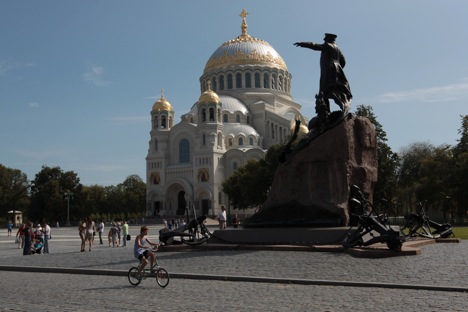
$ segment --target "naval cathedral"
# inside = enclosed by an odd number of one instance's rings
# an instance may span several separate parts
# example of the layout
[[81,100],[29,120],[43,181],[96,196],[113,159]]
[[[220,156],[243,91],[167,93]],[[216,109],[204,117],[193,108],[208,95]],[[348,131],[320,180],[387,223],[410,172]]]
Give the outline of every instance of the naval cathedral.
[[222,192],[222,183],[233,174],[236,169],[244,165],[251,159],[257,160],[263,158],[268,148],[275,144],[285,143],[291,133],[291,121],[295,118],[300,118],[303,124],[308,124],[300,112],[301,105],[293,101],[290,91],[292,77],[283,59],[271,45],[265,41],[251,36],[247,32],[246,11],[242,10],[241,35],[225,42],[217,48],[208,60],[200,79],[201,96],[188,112],[182,115],[179,123],[174,123],[174,109],[162,91],[161,98],[152,105],[150,138],[146,164],[147,204],[146,217],[163,216],[171,217],[185,215],[187,207],[195,207],[196,214],[217,215],[221,205],[225,205],[230,213],[229,198]]

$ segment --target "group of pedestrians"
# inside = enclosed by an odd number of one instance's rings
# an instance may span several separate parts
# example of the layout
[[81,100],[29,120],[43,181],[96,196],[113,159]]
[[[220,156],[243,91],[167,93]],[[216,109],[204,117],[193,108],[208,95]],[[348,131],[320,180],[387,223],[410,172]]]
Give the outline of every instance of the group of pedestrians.
[[84,252],[86,249],[86,243],[88,243],[89,252],[90,250],[91,252],[95,234],[95,224],[92,218],[90,217],[85,218],[87,217],[83,218],[79,225],[78,229],[80,238],[81,238],[81,252]]
[[128,222],[124,220],[125,221],[119,222],[114,222],[108,233],[108,238],[109,246],[116,247],[126,247],[127,236],[129,235],[129,229]]
[[[88,250],[91,251],[94,243],[94,239],[96,234],[96,229],[99,237],[99,244],[104,244],[103,239],[103,233],[105,233],[105,223],[101,220],[96,228],[95,223],[91,217],[87,218],[83,218],[79,225],[78,229],[81,240],[81,252],[86,251],[86,244],[88,244]],[[126,246],[127,236],[129,236],[129,227],[127,221],[121,222],[113,222],[108,232],[108,238],[109,246],[116,247],[120,246],[124,247]]]
[[48,223],[46,222],[43,227],[39,223],[35,228],[32,222],[26,222],[21,225],[18,230],[16,234],[16,241],[18,245],[18,249],[23,248],[23,255],[40,254],[49,254],[49,241],[51,238],[51,229]]

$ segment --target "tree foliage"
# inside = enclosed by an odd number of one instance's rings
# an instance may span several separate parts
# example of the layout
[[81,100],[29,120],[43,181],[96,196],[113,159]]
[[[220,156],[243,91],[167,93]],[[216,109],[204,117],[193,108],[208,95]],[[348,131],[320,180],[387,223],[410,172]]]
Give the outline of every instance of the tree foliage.
[[261,205],[266,200],[273,181],[275,171],[279,164],[278,157],[282,149],[282,145],[274,145],[269,149],[265,155],[265,157],[259,160],[249,160],[246,165],[239,168],[233,173],[234,174],[222,183],[223,192],[227,194],[234,209],[245,209]]
[[82,212],[80,208],[83,202],[82,191],[82,186],[76,173],[69,171],[65,172],[58,167],[54,167],[42,166],[41,170],[35,177],[31,184],[31,208],[28,215],[29,219],[34,222],[40,222],[45,220],[50,222],[54,220],[66,220],[68,212],[67,201],[65,197],[66,191],[72,194],[73,198],[70,202],[69,212],[70,218],[76,220],[82,217]]
[[8,168],[0,164],[0,215],[5,216],[9,210],[15,210],[25,212],[28,208],[30,203],[29,192],[29,185],[26,174],[22,173],[20,170]]

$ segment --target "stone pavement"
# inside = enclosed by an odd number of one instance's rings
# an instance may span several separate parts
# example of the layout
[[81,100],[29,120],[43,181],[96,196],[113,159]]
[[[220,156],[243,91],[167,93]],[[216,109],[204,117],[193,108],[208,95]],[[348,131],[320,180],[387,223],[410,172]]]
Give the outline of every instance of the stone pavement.
[[[126,247],[113,248],[106,245],[95,245],[92,252],[79,252],[80,242],[75,228],[54,229],[50,243],[51,254],[26,256],[13,243],[14,237],[6,237],[6,230],[0,234],[0,277],[2,284],[0,295],[0,311],[118,311],[140,309],[173,311],[370,311],[403,309],[411,311],[465,311],[468,302],[468,278],[468,240],[457,244],[435,244],[422,247],[422,255],[373,259],[355,258],[345,253],[329,252],[305,252],[254,250],[205,250],[158,253],[159,263],[171,273],[171,280],[167,288],[161,289],[152,278],[145,280],[137,287],[130,286],[126,277],[126,271],[138,263],[133,257],[133,242]],[[157,241],[158,226],[150,226],[150,239]],[[131,226],[129,231],[133,239],[140,228]],[[40,272],[27,272],[28,268]]]

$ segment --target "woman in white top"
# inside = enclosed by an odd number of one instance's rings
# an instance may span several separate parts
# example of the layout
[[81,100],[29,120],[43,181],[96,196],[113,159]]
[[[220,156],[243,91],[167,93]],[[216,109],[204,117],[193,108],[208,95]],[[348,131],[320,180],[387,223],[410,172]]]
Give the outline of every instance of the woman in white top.
[[141,264],[139,268],[138,274],[140,275],[142,271],[148,262],[148,258],[150,258],[150,263],[152,269],[155,261],[155,257],[154,252],[148,249],[147,244],[151,246],[159,246],[159,244],[154,243],[150,241],[147,237],[148,232],[148,228],[146,226],[142,226],[140,230],[140,234],[136,237],[134,247],[134,254],[135,258],[139,259]]

